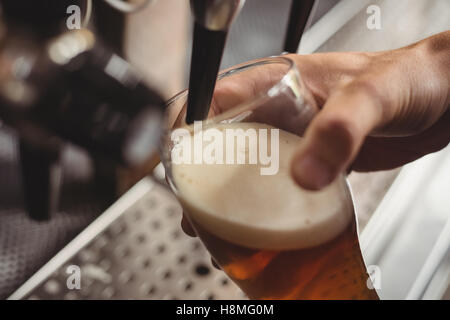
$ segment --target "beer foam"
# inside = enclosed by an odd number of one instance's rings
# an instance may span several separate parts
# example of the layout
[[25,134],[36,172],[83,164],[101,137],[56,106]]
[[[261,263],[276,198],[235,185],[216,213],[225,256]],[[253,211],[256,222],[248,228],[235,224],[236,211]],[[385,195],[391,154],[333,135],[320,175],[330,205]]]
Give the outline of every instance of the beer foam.
[[[172,177],[180,200],[192,219],[202,227],[213,234],[232,243],[251,248],[281,250],[287,250],[314,247],[331,240],[343,232],[353,218],[354,212],[349,192],[345,180],[342,176],[323,190],[316,192],[304,190],[295,183],[290,174],[290,166],[292,155],[302,142],[302,138],[279,129],[279,171],[273,175],[261,175],[260,168],[262,164],[172,164]],[[256,123],[232,123],[214,125],[218,130],[231,129],[275,129],[268,125]]]

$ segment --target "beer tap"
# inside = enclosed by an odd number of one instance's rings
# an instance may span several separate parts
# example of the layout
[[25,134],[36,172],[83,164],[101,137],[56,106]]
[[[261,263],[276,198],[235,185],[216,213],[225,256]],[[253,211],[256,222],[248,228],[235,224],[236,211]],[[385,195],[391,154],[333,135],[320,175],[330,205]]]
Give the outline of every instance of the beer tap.
[[36,220],[47,220],[56,209],[60,180],[60,151],[64,141],[69,141],[82,147],[92,155],[103,158],[109,163],[117,163],[129,168],[139,167],[149,159],[156,151],[162,129],[164,101],[155,91],[148,87],[129,63],[108,49],[91,31],[84,29],[65,32],[47,41],[45,46],[30,33],[20,28],[7,26],[0,43],[0,117],[4,123],[16,130],[20,137],[19,147],[25,202],[29,215]]
[[188,101],[186,119],[186,123],[191,123],[197,120],[202,120],[207,117],[220,65],[229,28],[232,23],[244,4],[246,0],[191,0],[191,8],[195,19],[193,43],[190,73]]
[[301,39],[310,17],[314,7],[315,0],[292,0],[290,11],[290,15],[288,25],[284,46],[284,51],[290,53],[296,53],[298,49]]

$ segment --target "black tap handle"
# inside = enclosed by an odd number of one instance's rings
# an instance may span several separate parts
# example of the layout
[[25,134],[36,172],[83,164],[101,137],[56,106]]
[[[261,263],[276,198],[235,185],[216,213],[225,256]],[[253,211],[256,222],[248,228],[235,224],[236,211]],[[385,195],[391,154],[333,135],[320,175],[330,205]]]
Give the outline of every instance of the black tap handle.
[[289,19],[287,32],[285,37],[284,50],[286,52],[292,53],[296,53],[298,49],[300,42],[315,2],[315,0],[292,0]]
[[22,187],[24,194],[26,208],[29,215],[32,219],[39,221],[44,221],[50,219],[51,215],[57,210],[60,191],[62,170],[60,162],[60,150],[58,142],[50,146],[37,145],[20,138],[19,145],[19,151],[22,179]]
[[[0,116],[4,122],[17,129],[24,138],[28,139],[37,136],[57,136],[81,146],[93,154],[98,154],[108,159],[130,167],[141,165],[155,153],[159,145],[159,139],[162,128],[165,101],[158,94],[147,86],[130,64],[105,47],[87,29],[67,33],[50,42],[46,49],[42,50],[31,41],[26,41],[26,36],[12,35],[6,50],[0,50],[0,56],[13,50],[18,53],[8,60],[8,53],[3,57],[5,74],[4,82],[14,84],[13,89],[19,86],[20,90],[0,90]],[[26,78],[11,70],[10,65],[30,65]],[[72,52],[65,50],[67,43],[71,45]]]
[[66,66],[68,83],[70,88],[70,98],[68,103],[55,110],[48,110],[54,114],[44,117],[49,120],[48,125],[59,135],[84,147],[93,153],[99,153],[111,158],[126,166],[137,166],[148,160],[157,149],[162,128],[165,101],[153,90],[148,87],[130,64],[98,43],[91,51],[76,58],[71,65]]
[[209,111],[215,85],[224,49],[228,31],[232,23],[245,3],[245,0],[190,0],[192,11],[195,19],[193,43],[190,73],[189,88],[186,121],[189,124],[197,120],[204,120],[207,116]]
[[227,35],[227,31],[212,31],[195,22],[190,77],[189,84],[188,105],[186,117],[186,122],[189,124],[197,120],[202,120],[206,118],[208,114],[212,98],[217,76],[219,70],[225,44]]

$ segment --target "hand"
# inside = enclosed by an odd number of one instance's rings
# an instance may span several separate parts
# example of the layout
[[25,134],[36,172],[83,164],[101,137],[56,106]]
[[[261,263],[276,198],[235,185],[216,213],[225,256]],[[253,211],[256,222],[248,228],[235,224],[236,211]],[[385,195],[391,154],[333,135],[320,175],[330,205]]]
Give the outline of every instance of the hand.
[[[306,85],[312,92],[321,109],[306,131],[304,143],[298,149],[292,161],[291,169],[293,178],[302,187],[313,190],[318,190],[329,184],[343,171],[370,171],[391,169],[402,165],[443,148],[450,143],[450,30],[407,47],[395,50],[375,53],[326,53],[307,55],[288,55],[296,64]],[[218,82],[211,109],[210,116],[226,110],[231,101],[251,99],[258,86],[266,86],[272,72],[277,72],[267,66],[266,76],[240,79],[233,85]],[[183,229],[189,234],[194,234],[185,218],[182,223]]]

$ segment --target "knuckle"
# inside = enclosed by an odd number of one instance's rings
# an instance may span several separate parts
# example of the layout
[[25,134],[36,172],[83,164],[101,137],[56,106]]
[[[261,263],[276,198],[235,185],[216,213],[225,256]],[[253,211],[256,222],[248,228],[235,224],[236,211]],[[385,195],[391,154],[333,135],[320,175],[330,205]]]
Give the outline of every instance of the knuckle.
[[372,101],[379,102],[383,102],[383,96],[382,92],[382,88],[380,88],[379,81],[375,81],[372,79],[363,79],[359,78],[359,79],[354,80],[347,84],[344,90],[350,94],[357,94],[362,95],[366,97]]
[[366,104],[363,106],[371,116],[377,117],[381,121],[392,118],[392,99],[389,88],[387,87],[386,80],[378,77],[372,77],[368,76],[363,78],[359,78],[349,82],[343,89],[343,93],[350,95],[356,95],[362,97]]

